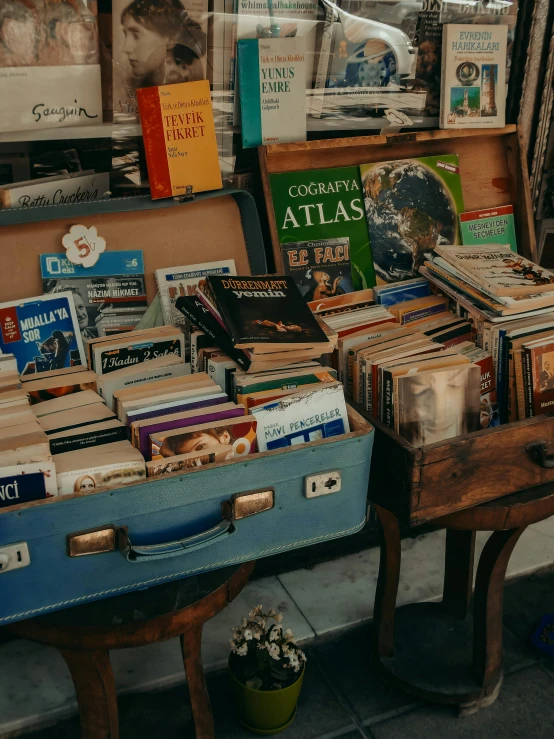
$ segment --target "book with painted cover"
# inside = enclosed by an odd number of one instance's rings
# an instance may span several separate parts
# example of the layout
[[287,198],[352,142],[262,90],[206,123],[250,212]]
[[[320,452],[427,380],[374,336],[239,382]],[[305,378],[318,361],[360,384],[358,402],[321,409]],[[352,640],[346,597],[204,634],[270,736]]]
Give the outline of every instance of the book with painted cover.
[[213,292],[218,309],[235,346],[239,348],[250,348],[256,346],[274,346],[278,349],[288,345],[295,348],[321,346],[323,351],[330,345],[329,340],[308,307],[291,276],[276,277],[252,277],[248,276],[227,278],[216,276],[209,276],[206,281]]
[[441,80],[441,97],[440,124],[441,128],[502,128],[505,124],[506,82],[506,67],[508,26],[488,24],[444,24],[443,29]]
[[309,302],[320,300],[330,295],[337,296],[354,291],[351,277],[350,248],[348,237],[337,238],[281,244],[281,251],[285,274],[292,276],[305,299]]
[[2,27],[0,49],[0,100],[10,102],[3,105],[0,120],[0,132],[13,132],[102,123],[102,100],[97,18],[95,12],[96,4],[78,0],[63,2],[56,0],[43,0],[35,3],[24,0],[12,0],[2,3]]
[[458,216],[464,209],[458,155],[445,153],[441,155],[364,164],[360,168],[367,224],[377,279],[381,283],[398,282],[418,276],[418,269],[439,244],[460,244]]
[[268,451],[320,440],[349,432],[349,425],[343,387],[337,384],[299,392],[276,401],[253,407],[252,411],[257,421],[258,451]]
[[306,88],[305,83],[307,62],[305,38],[299,36],[282,38],[240,39],[237,45],[240,101],[242,125],[242,143],[245,148],[306,140]]
[[0,352],[11,353],[16,357],[19,375],[32,375],[51,370],[68,368],[74,365],[87,364],[72,292],[61,292],[54,295],[47,295],[31,298],[25,298],[15,301],[0,303]]
[[469,246],[493,243],[508,245],[512,251],[517,253],[517,245],[514,221],[513,206],[509,205],[495,208],[489,208],[463,213],[459,215],[462,243]]
[[[335,238],[348,239],[351,268],[351,280],[354,291],[369,288],[375,284],[375,274],[372,253],[365,216],[359,167],[340,167],[326,169],[270,174],[271,195],[278,237],[282,250],[289,244]],[[325,298],[333,297],[333,292],[327,287]]]
[[198,283],[207,276],[212,274],[229,275],[236,275],[236,269],[234,259],[221,261],[159,269],[155,271],[156,282],[161,301],[164,323],[175,326],[186,325],[185,317],[181,311],[177,309],[176,302],[180,297],[195,296]]
[[86,267],[74,264],[59,253],[41,254],[40,261],[43,290],[45,294],[54,294],[61,291],[72,291],[83,340],[101,335],[124,316],[129,315],[134,317],[134,321],[129,325],[129,329],[133,329],[147,309],[143,252],[139,250],[103,252],[94,266]]
[[211,190],[221,189],[222,184],[209,81],[203,80],[195,82],[184,82],[179,84],[147,87],[136,90],[142,126],[151,197],[157,199]]
[[492,295],[507,296],[529,295],[554,291],[554,273],[524,258],[513,253],[509,247],[495,244],[473,247],[437,246],[434,251],[462,275],[467,275],[469,280],[481,285],[483,290]]

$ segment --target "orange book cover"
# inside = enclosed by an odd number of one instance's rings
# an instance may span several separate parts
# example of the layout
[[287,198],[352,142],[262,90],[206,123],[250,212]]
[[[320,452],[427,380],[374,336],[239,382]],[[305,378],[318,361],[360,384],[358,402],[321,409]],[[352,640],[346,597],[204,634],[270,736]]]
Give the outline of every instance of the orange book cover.
[[136,90],[142,127],[151,193],[153,199],[184,195],[188,186],[192,186],[193,193],[222,188],[222,184],[210,92],[210,86],[208,80],[142,88]]

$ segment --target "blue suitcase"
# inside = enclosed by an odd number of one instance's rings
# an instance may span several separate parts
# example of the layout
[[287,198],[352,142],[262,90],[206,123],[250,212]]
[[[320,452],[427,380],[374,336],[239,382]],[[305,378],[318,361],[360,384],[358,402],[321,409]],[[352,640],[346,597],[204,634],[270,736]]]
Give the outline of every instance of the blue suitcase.
[[[0,510],[0,625],[98,599],[352,534],[365,525],[373,428],[353,410],[349,409],[351,432],[335,440],[328,439],[146,481],[133,486],[91,494],[75,494]],[[154,295],[153,269],[174,264],[235,257],[238,272],[265,273],[266,265],[258,216],[251,195],[237,191],[221,191],[184,204],[173,200],[152,202],[149,198],[127,198],[70,207],[62,206],[0,212],[0,249],[7,264],[7,254],[16,254],[17,267],[0,277],[2,300],[41,294],[38,254],[60,250],[62,235],[77,221],[96,226],[112,249],[143,248],[150,299]],[[12,544],[20,566],[2,569],[3,554]],[[187,249],[187,234],[195,247]]]

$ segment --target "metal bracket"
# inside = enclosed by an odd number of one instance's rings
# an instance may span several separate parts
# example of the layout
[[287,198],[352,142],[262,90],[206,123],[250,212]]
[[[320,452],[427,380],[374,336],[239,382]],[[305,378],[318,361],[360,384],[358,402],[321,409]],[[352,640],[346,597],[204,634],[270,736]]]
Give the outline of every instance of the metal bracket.
[[337,470],[327,472],[308,476],[305,477],[305,489],[304,493],[306,498],[313,498],[341,491],[341,472]]

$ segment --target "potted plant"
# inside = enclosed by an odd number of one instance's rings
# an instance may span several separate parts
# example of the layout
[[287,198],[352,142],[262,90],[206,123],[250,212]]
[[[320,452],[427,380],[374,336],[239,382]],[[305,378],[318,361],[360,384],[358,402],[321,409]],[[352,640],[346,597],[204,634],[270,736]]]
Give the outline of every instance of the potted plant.
[[230,642],[231,652],[229,659],[229,667],[235,702],[241,723],[256,734],[271,734],[280,732],[292,723],[296,714],[296,707],[304,677],[306,656],[296,645],[291,629],[283,631],[281,614],[272,609],[265,613],[262,606],[256,606],[233,632]]

